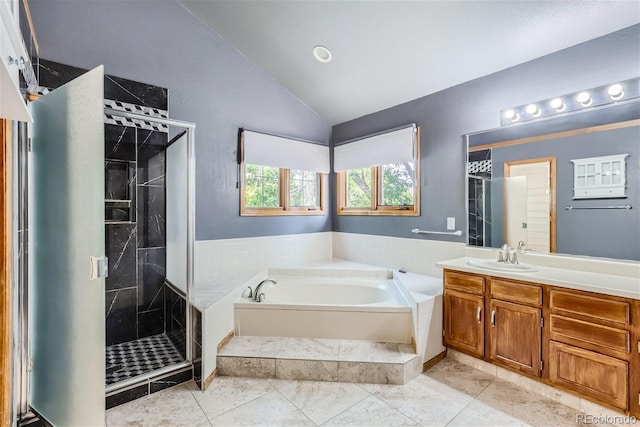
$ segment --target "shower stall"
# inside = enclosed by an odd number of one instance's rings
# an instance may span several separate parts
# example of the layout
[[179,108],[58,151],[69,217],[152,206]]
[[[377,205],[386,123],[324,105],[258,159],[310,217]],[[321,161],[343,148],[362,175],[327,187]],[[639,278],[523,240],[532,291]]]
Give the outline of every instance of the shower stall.
[[468,175],[468,233],[469,245],[474,246],[491,246],[491,179],[484,176]]
[[198,377],[198,354],[192,354],[192,297],[194,262],[194,142],[195,124],[168,119],[168,95],[166,89],[105,75],[101,67],[88,71],[40,60],[40,89],[43,96],[32,104],[33,126],[20,126],[17,152],[21,153],[18,208],[21,213],[19,233],[21,259],[16,305],[23,314],[15,332],[18,349],[15,382],[20,397],[16,409],[24,422],[35,415],[54,425],[103,425],[105,409]]
[[471,246],[485,246],[490,247],[492,238],[492,211],[491,198],[492,158],[492,151],[488,149],[476,151],[468,150],[467,163],[467,187],[466,192],[467,196],[468,228],[468,244]]
[[106,387],[108,408],[123,398],[113,399],[118,390],[140,383],[141,377],[175,371],[181,366],[185,369],[173,380],[162,379],[165,386],[182,378],[191,378],[188,328],[190,313],[187,309],[189,273],[188,261],[185,254],[193,252],[187,237],[188,203],[187,172],[189,168],[187,150],[195,128],[192,124],[105,108],[105,157],[104,164],[105,186],[105,250],[109,268],[108,275],[105,279]]

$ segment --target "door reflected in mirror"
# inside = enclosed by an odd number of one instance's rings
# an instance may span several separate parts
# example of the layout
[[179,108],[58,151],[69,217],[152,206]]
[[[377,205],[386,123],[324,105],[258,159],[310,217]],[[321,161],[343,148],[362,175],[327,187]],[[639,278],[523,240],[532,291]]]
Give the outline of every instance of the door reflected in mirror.
[[510,161],[504,162],[504,209],[505,229],[504,242],[510,246],[516,248],[524,246],[527,250],[546,252],[555,252],[556,247],[555,236],[556,220],[555,203],[556,157],[541,158]]

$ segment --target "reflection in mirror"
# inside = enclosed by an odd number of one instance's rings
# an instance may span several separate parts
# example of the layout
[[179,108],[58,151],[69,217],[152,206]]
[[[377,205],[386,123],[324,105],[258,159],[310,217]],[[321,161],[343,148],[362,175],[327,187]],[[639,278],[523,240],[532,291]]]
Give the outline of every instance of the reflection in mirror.
[[[468,207],[468,242],[469,246],[499,247],[506,243],[511,247],[538,252],[555,252],[574,255],[584,255],[640,261],[640,216],[638,212],[640,197],[640,103],[635,102],[530,124],[500,128],[467,136],[468,148],[467,179]],[[616,170],[607,161],[595,167],[590,186],[585,191],[575,192],[581,178],[576,165],[588,161],[612,158],[616,156],[624,163],[622,167],[616,163]],[[608,187],[620,180],[627,182],[623,190]]]

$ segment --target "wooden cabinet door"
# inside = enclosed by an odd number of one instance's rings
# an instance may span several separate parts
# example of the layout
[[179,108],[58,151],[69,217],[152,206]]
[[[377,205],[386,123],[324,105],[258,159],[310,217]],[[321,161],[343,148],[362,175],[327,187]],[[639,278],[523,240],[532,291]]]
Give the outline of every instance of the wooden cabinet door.
[[628,409],[628,362],[568,345],[550,341],[549,352],[549,379],[552,384],[559,385],[578,392],[622,409]]
[[491,300],[490,309],[490,359],[497,361],[516,368],[521,371],[541,377],[541,309],[496,300]]
[[445,321],[444,325],[445,331],[444,341],[447,346],[460,350],[473,355],[484,356],[484,324],[483,320],[484,316],[484,297],[481,295],[476,295],[447,289],[444,293],[444,313]]

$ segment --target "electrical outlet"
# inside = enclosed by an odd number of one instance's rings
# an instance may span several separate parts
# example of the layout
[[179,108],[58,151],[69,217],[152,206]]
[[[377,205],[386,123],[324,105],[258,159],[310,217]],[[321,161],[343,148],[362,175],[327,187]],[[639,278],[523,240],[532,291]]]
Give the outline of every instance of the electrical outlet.
[[447,230],[455,230],[455,217],[447,217]]

